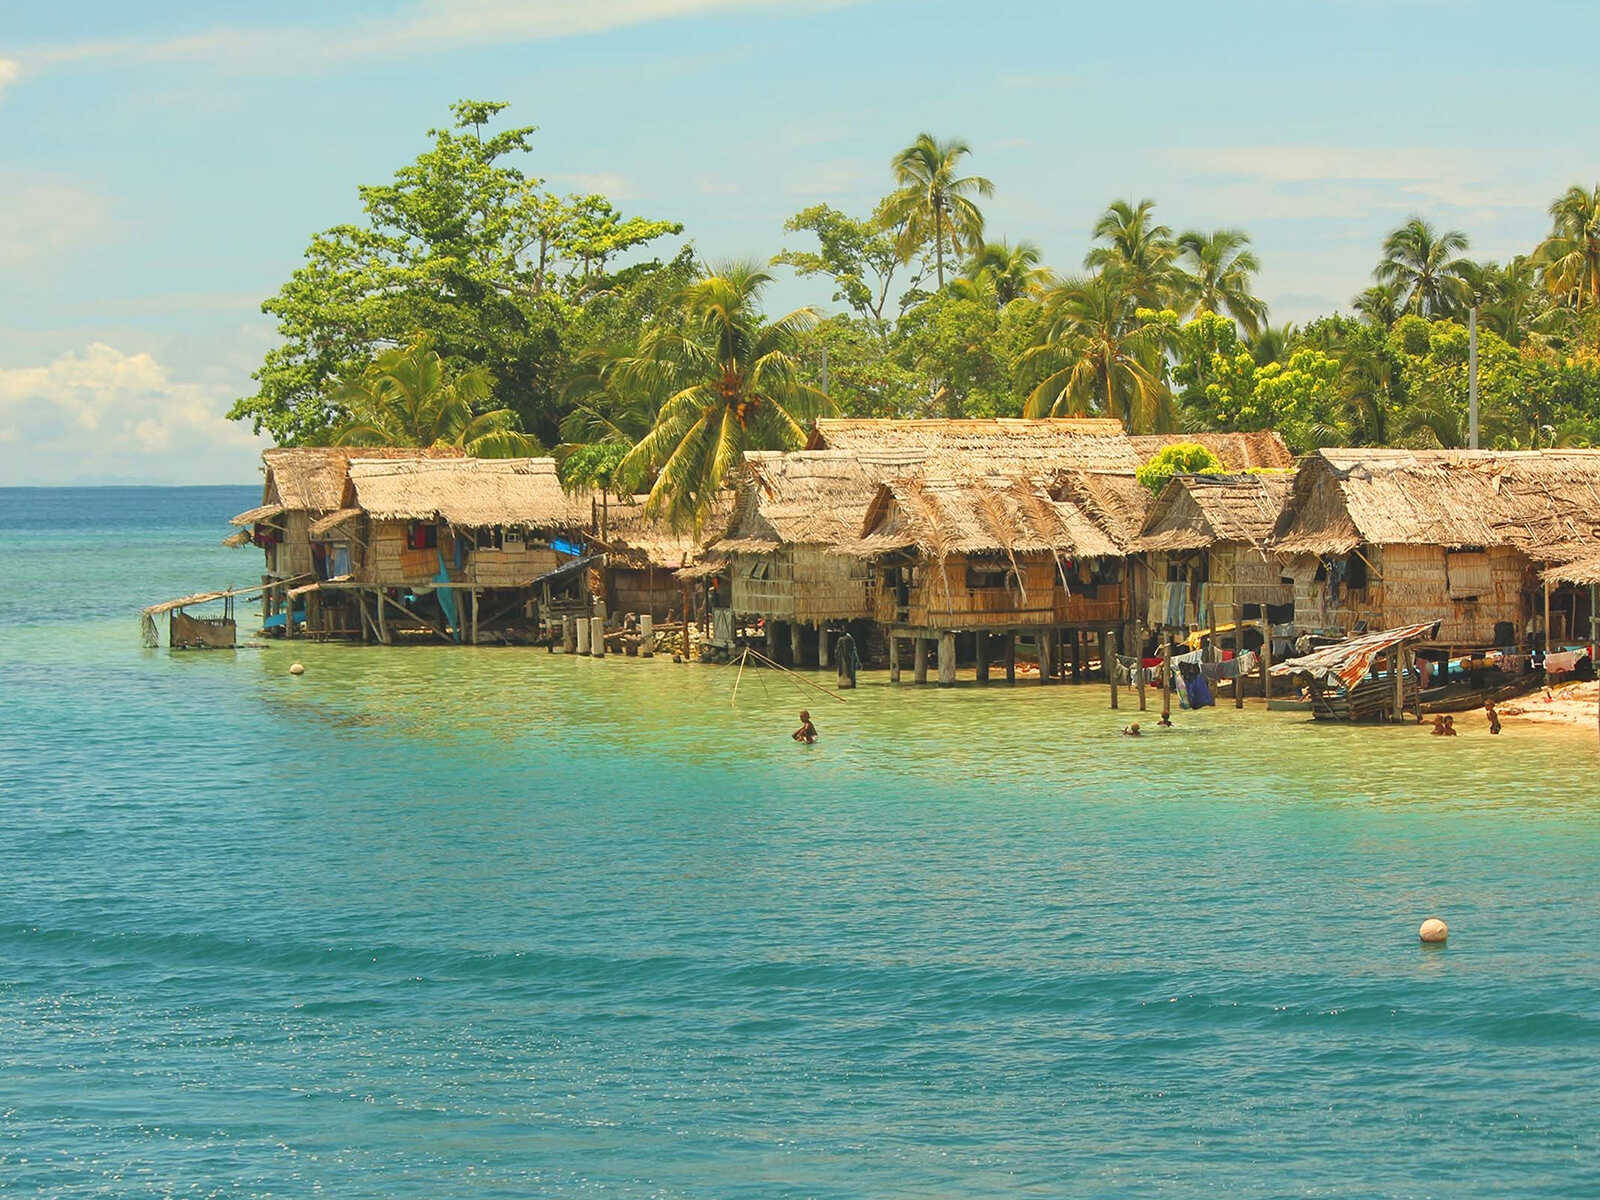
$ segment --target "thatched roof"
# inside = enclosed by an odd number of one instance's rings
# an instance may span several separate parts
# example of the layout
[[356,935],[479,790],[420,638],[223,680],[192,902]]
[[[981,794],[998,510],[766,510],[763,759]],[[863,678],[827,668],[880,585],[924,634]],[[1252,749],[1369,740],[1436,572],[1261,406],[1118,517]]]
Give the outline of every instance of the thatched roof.
[[945,476],[930,473],[894,477],[880,484],[866,514],[859,539],[840,549],[865,558],[913,547],[936,559],[952,554],[1021,553],[1049,552],[1083,558],[1120,556],[1121,550],[1078,506],[1069,501],[1055,499],[1032,477],[1017,475]]
[[1116,420],[1082,418],[984,418],[940,420],[818,419],[807,448],[877,453],[888,451],[913,451],[928,457],[948,457],[972,468],[1008,471],[1023,463],[1040,462],[1050,468],[1134,471],[1142,462]]
[[1276,549],[1322,554],[1345,553],[1362,543],[1519,548],[1537,561],[1573,559],[1600,547],[1600,450],[1500,451],[1346,449],[1319,451],[1305,460],[1296,478],[1291,501],[1280,518],[1275,536]]
[[1269,468],[1291,468],[1294,464],[1294,457],[1280,436],[1274,430],[1244,432],[1135,435],[1129,439],[1143,464],[1168,445],[1187,443],[1200,444],[1213,452],[1226,470],[1235,471]]
[[1048,489],[1052,496],[1075,504],[1125,553],[1142,528],[1153,500],[1149,490],[1137,482],[1133,473],[1068,470],[1054,474]]
[[607,507],[605,544],[613,561],[626,565],[676,570],[700,562],[707,540],[725,526],[732,504],[732,494],[719,493],[699,531],[673,528],[663,521],[645,517],[644,510],[647,497],[643,495],[610,499]]
[[501,525],[557,529],[588,528],[592,510],[587,496],[571,497],[561,488],[553,459],[408,458],[352,461],[349,468],[354,502],[374,520],[444,520],[455,526],[478,527]]
[[284,509],[323,512],[339,508],[343,500],[350,462],[359,460],[421,458],[463,458],[463,450],[453,447],[415,448],[393,447],[273,447],[262,452],[267,478],[267,491]]
[[1243,543],[1261,549],[1270,538],[1293,487],[1293,478],[1286,474],[1237,474],[1233,475],[1177,475],[1171,479],[1156,500],[1133,549],[1140,551],[1175,551],[1199,549],[1222,543]]
[[915,468],[921,460],[920,452],[859,453],[841,450],[806,450],[795,452],[753,452],[746,455],[737,484],[734,502],[725,535],[711,544],[716,553],[768,553],[784,545],[833,546],[859,537],[862,518],[882,478]]
[[1600,549],[1593,554],[1566,562],[1548,569],[1542,573],[1542,580],[1552,587],[1566,583],[1582,585],[1593,585],[1600,584]]

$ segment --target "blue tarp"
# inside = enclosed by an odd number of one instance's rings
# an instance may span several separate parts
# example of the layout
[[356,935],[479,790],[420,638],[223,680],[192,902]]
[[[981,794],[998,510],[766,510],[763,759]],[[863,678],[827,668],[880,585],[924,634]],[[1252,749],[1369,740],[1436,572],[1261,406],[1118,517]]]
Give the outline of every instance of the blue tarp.
[[[456,641],[460,642],[460,629],[457,616],[456,602],[453,589],[446,587],[440,587],[436,591],[439,606],[449,626]],[[436,578],[437,583],[449,584],[450,580],[441,551],[436,550],[439,563],[439,573]]]
[[[263,622],[263,629],[270,629],[283,628],[285,624],[285,614],[280,612],[266,618]],[[295,620],[298,625],[306,620],[306,610],[303,608],[295,611]]]

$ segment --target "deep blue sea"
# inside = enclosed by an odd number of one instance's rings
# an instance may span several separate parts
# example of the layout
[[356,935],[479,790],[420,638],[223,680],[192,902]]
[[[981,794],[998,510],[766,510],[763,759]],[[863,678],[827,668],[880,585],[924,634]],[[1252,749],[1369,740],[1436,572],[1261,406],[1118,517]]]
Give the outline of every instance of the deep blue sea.
[[[1600,1195],[1600,799],[1593,731],[1487,733],[1472,715],[1453,742],[1405,728],[1327,728],[1260,710],[1179,713],[1175,732],[1131,740],[1098,687],[892,688],[873,675],[842,704],[773,675],[669,661],[571,659],[531,649],[289,646],[180,654],[140,647],[137,614],[145,603],[260,576],[256,552],[221,548],[228,515],[258,501],[259,489],[0,489],[0,1195],[23,1197],[1486,1197]],[[787,738],[802,704],[815,714],[823,740],[807,749]],[[1420,947],[1415,931],[1432,914],[1453,927],[1447,948]]]

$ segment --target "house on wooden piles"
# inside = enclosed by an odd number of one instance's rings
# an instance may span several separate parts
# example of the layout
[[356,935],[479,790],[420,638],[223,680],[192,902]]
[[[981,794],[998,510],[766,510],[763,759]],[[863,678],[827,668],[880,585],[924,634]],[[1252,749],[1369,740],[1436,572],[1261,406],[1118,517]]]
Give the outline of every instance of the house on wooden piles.
[[350,547],[350,572],[309,585],[328,598],[338,597],[351,612],[352,634],[387,643],[398,633],[428,632],[451,640],[476,642],[490,633],[498,640],[531,640],[542,609],[560,608],[563,601],[588,615],[592,572],[603,557],[589,543],[591,512],[588,497],[573,497],[561,488],[552,459],[405,459],[353,460],[344,505],[312,524],[312,535],[343,539]]
[[689,611],[691,620],[699,619],[703,589],[700,582],[714,563],[707,560],[706,543],[725,527],[731,511],[732,494],[720,495],[698,529],[675,529],[663,520],[645,516],[647,496],[641,495],[612,500],[595,541],[606,550],[606,593],[609,613],[650,615],[657,623]]
[[873,564],[872,597],[874,615],[889,639],[891,680],[900,678],[900,641],[911,640],[916,682],[925,682],[929,645],[937,644],[940,684],[954,683],[959,635],[969,638],[980,681],[987,681],[990,661],[1003,655],[1008,679],[1014,679],[1017,639],[1030,639],[1037,648],[1041,683],[1053,676],[1054,652],[1064,627],[1110,632],[1122,619],[1121,548],[1074,503],[1056,498],[1033,476],[985,471],[975,463],[966,473],[954,474],[942,458],[937,467],[886,479],[878,487],[863,519],[860,538],[838,552]]
[[302,629],[332,635],[343,625],[342,604],[325,611],[319,594],[300,592],[292,614],[288,611],[289,590],[350,573],[352,545],[336,531],[312,532],[312,526],[344,505],[351,462],[395,458],[462,458],[463,452],[456,448],[274,447],[263,452],[264,485],[261,504],[231,519],[240,530],[225,541],[227,545],[260,547],[265,557],[262,585],[263,625],[269,630],[282,630],[291,615]]
[[1138,571],[1145,576],[1145,628],[1175,631],[1216,630],[1216,643],[1238,650],[1259,648],[1262,640],[1261,621],[1280,626],[1293,621],[1293,585],[1283,576],[1280,561],[1268,545],[1294,483],[1289,473],[1174,476],[1156,499],[1132,548],[1139,556]]
[[827,451],[747,452],[738,478],[725,533],[711,542],[707,551],[723,562],[729,592],[714,594],[714,623],[736,630],[760,621],[769,657],[789,665],[828,665],[831,641],[842,631],[851,631],[863,657],[868,657],[872,610],[868,589],[868,566],[863,558],[833,553],[838,546],[859,537],[862,517],[883,475],[920,462],[920,454]]
[[[1545,638],[1535,567],[1574,558],[1600,544],[1600,451],[1493,451],[1355,449],[1318,451],[1303,461],[1272,541],[1294,583],[1296,625],[1315,632],[1350,633],[1439,621],[1435,650],[1527,647]],[[1558,642],[1567,631],[1552,613],[1551,638]]]

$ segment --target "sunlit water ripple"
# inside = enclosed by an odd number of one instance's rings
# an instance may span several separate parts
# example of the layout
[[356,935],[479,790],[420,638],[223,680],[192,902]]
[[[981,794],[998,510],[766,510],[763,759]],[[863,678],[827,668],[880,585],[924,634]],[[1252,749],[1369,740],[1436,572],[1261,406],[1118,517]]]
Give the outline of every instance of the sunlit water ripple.
[[[1600,1194],[1600,916],[1594,737],[1478,728],[1444,744],[1410,729],[1334,729],[1223,707],[1134,742],[1094,688],[893,689],[874,677],[843,705],[748,672],[733,703],[730,670],[613,658],[596,663],[532,650],[294,646],[194,655],[139,648],[138,605],[259,573],[254,556],[216,545],[251,489],[0,491],[0,867],[0,1194],[26,1196],[1216,1196],[1483,1197]],[[786,737],[801,703],[817,714],[823,741],[804,749]],[[1415,927],[1433,913],[1453,926],[1447,950],[1420,948]]]

